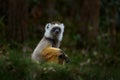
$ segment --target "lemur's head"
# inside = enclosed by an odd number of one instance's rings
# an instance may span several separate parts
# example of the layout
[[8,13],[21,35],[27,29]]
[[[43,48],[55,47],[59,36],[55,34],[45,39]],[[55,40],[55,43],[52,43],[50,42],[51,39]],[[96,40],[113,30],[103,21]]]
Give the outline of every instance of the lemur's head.
[[64,25],[61,23],[55,22],[50,23],[46,24],[45,28],[45,32],[44,36],[48,38],[55,39],[57,38],[60,42],[61,41],[63,36],[64,29]]

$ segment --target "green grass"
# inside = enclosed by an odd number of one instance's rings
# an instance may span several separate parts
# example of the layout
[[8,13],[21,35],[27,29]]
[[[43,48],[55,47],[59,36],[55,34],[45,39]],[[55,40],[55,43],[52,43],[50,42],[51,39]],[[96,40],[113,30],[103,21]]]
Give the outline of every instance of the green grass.
[[[22,51],[20,48],[13,48],[13,49],[6,47],[5,50],[1,49],[0,50],[0,80],[120,80],[120,78],[119,59],[116,59],[116,57],[114,56],[101,54],[99,53],[95,55],[91,53],[88,53],[84,54],[81,52],[76,50],[73,52],[67,52],[70,58],[71,63],[64,65],[54,64],[50,63],[40,64],[33,63],[30,58],[31,52],[32,51],[28,51],[24,53]],[[113,58],[115,57],[115,59]]]

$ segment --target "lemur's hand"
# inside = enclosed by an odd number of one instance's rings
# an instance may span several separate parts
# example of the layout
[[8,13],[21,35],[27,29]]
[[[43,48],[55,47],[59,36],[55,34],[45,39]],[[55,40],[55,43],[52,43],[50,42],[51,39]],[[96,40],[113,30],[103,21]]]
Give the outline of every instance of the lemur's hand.
[[43,50],[41,56],[42,54],[43,59],[47,62],[53,62],[61,64],[63,64],[67,62],[68,62],[68,57],[64,54],[62,50],[58,48],[49,47]]

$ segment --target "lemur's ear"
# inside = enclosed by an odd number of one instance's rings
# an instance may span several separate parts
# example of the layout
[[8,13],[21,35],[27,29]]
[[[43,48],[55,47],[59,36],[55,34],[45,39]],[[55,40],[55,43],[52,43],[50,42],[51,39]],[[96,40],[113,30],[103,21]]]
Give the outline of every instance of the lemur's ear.
[[61,26],[64,30],[64,24],[62,22]]
[[48,28],[52,25],[49,23],[47,23],[45,27],[45,30],[50,29]]

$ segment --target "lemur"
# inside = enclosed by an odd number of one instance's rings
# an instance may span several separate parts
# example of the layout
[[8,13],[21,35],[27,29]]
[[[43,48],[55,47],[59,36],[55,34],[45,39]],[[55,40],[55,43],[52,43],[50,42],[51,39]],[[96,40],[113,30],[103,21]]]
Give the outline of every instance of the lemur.
[[61,40],[62,40],[64,29],[64,25],[62,23],[58,22],[54,22],[46,24],[45,28],[45,32],[43,37],[40,42],[39,42],[37,46],[34,50],[32,54],[32,60],[38,63],[41,63],[46,61],[47,62],[53,62],[62,64],[66,62],[68,62],[68,58],[66,54],[59,48]]

